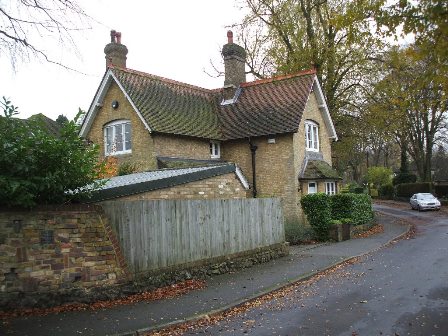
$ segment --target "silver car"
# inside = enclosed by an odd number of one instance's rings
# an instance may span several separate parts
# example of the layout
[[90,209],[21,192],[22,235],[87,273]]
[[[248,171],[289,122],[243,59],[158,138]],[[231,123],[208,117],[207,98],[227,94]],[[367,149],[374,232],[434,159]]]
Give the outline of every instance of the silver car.
[[441,204],[439,200],[434,196],[430,193],[418,193],[413,195],[410,199],[410,204],[412,208],[412,209],[416,209],[420,211],[425,210],[433,209],[436,210],[440,210],[441,206]]

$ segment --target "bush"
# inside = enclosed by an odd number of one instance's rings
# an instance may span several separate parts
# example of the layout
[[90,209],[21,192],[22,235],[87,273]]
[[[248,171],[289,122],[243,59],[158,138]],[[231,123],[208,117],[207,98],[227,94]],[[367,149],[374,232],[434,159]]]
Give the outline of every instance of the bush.
[[373,214],[370,196],[365,194],[358,194],[349,193],[345,194],[338,194],[331,196],[331,218],[333,219],[340,220],[346,222],[350,219],[352,224],[356,225],[360,225],[365,224],[369,222],[373,219]]
[[316,238],[319,240],[328,240],[328,233],[330,225],[331,217],[331,211],[330,196],[323,193],[317,193],[315,194],[310,194],[306,195],[301,198],[301,204],[304,211],[311,226],[316,234]]
[[388,184],[391,182],[392,170],[389,168],[378,166],[374,167],[372,167],[368,168],[367,177],[367,182],[374,185],[377,188],[382,185]]
[[415,174],[407,173],[399,173],[397,176],[393,177],[392,182],[392,183],[394,186],[399,184],[408,183],[415,183],[417,179],[417,177]]
[[385,184],[387,185],[382,185],[379,189],[379,193],[380,197],[387,199],[393,199],[394,197],[395,190],[393,185],[391,184]]
[[418,183],[408,183],[400,184],[396,186],[396,195],[399,197],[405,197],[407,198],[412,196],[413,194],[418,193],[431,193],[433,189],[433,187],[432,183],[428,182],[422,182]]
[[434,187],[434,191],[437,196],[437,197],[444,198],[448,198],[448,185],[435,185]]
[[316,240],[315,234],[313,229],[308,226],[305,226],[300,223],[294,222],[295,223],[287,222],[285,225],[285,239],[292,245],[297,245],[297,244],[310,242]]
[[[0,168],[0,205],[11,206],[31,207],[37,204],[62,204],[74,199],[78,199],[90,192],[99,185],[95,181],[102,166],[97,164],[98,151],[97,147],[86,143],[78,137],[78,127],[75,121],[64,123],[59,135],[52,134],[39,120],[22,120],[12,117],[18,114],[17,109],[3,97],[4,101],[0,103],[3,107],[4,117],[0,117]],[[66,193],[70,190],[79,190],[89,184],[92,188],[75,193]]]
[[117,175],[120,176],[127,175],[135,173],[139,171],[139,166],[137,163],[133,162],[126,161],[122,163],[121,163],[118,168]]

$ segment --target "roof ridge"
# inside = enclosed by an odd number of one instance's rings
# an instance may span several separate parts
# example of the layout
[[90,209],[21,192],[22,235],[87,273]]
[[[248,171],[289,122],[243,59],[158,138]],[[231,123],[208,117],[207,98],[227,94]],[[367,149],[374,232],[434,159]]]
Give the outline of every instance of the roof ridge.
[[111,65],[108,68],[117,70],[129,73],[160,80],[160,81],[180,86],[186,87],[200,91],[202,91],[207,93],[211,93],[214,91],[213,90],[182,82],[171,79],[157,75],[156,75],[141,71],[128,68],[123,68]]
[[284,75],[263,79],[261,79],[250,82],[241,83],[240,86],[243,87],[247,87],[256,85],[269,83],[282,80],[289,79],[306,75],[309,75],[316,74],[316,70],[317,69],[313,68],[312,69],[304,70],[296,73]]

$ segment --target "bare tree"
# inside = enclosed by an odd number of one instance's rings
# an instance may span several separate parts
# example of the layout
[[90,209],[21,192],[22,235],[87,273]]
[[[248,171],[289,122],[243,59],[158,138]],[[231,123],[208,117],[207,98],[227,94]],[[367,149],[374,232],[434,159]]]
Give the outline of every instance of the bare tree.
[[52,56],[51,52],[45,48],[46,42],[52,40],[56,42],[63,47],[71,48],[76,52],[76,47],[73,38],[73,32],[81,30],[90,19],[75,0],[14,0],[4,1],[0,0],[0,57],[4,56],[8,57],[11,62],[12,67],[16,69],[19,63],[28,61],[33,58],[42,59],[48,62],[60,65],[68,69],[68,67],[55,60]]

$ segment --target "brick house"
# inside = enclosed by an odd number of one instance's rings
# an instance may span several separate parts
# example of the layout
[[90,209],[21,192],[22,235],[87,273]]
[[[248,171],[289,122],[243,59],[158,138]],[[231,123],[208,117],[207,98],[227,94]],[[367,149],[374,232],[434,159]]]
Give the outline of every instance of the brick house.
[[126,68],[127,49],[121,42],[121,34],[112,30],[111,41],[105,48],[107,70],[97,91],[81,127],[80,135],[100,145],[102,157],[113,155],[121,161],[130,161],[138,164],[142,172],[166,168],[177,168],[225,163],[234,163],[246,178],[250,187],[249,197],[281,197],[287,222],[301,222],[300,198],[304,194],[317,192],[336,193],[339,176],[331,166],[331,141],[337,140],[337,135],[314,69],[295,74],[250,82],[246,82],[245,71],[246,52],[242,47],[234,43],[232,31],[227,32],[228,43],[223,46],[222,53],[225,65],[225,79],[223,88],[210,90]]

